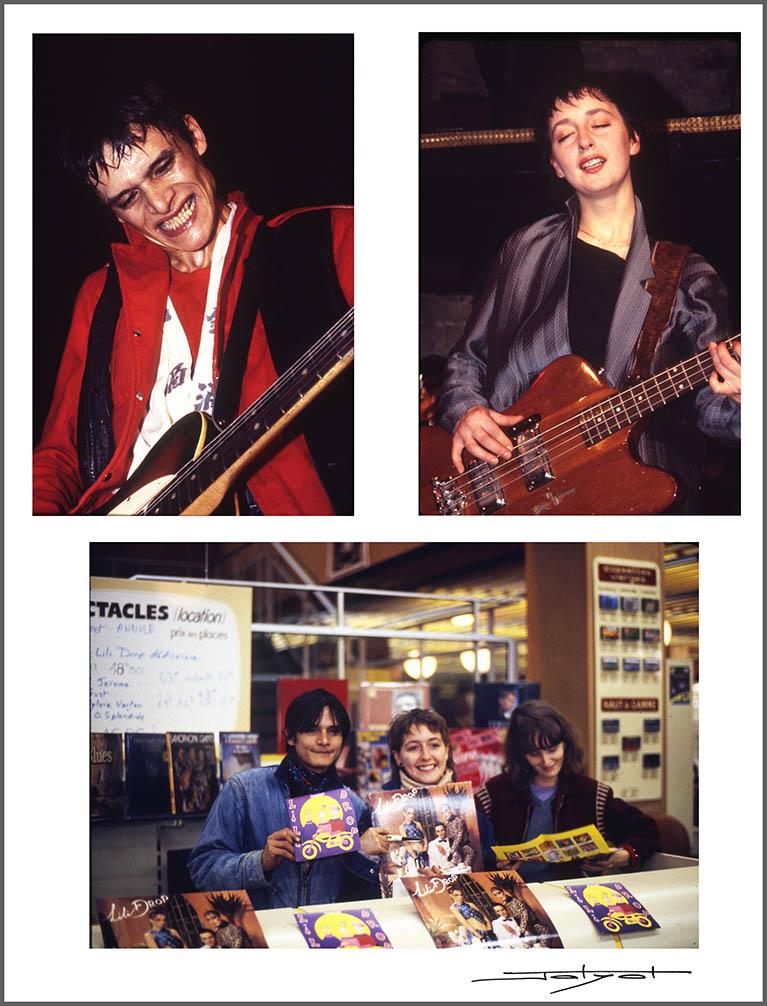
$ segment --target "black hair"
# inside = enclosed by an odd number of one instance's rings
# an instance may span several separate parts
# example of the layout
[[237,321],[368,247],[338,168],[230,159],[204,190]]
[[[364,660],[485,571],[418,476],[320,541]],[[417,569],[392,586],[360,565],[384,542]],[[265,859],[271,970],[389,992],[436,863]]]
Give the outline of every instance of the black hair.
[[551,139],[549,123],[558,103],[567,104],[580,97],[587,95],[609,101],[616,106],[627,129],[629,137],[639,137],[642,129],[630,88],[618,77],[610,74],[584,73],[567,79],[552,82],[537,104],[534,112],[536,141],[547,164],[551,153]]
[[[208,928],[201,928],[198,933],[198,936],[200,936],[204,933],[207,933],[214,936],[216,935],[214,931]],[[206,911],[205,915],[209,914]]]
[[182,113],[177,110],[169,96],[153,83],[142,82],[139,86],[114,91],[107,89],[89,97],[80,115],[75,118],[62,143],[62,157],[65,168],[73,175],[95,186],[98,182],[100,172],[112,166],[105,158],[104,151],[111,152],[110,162],[118,165],[128,149],[141,145],[145,140],[150,127],[154,127],[171,139],[180,139],[193,146],[194,140]]
[[284,731],[286,740],[294,740],[298,732],[306,732],[318,725],[325,708],[328,709],[336,724],[341,730],[344,742],[350,732],[351,726],[349,715],[342,703],[336,696],[324,689],[315,689],[297,696],[289,705],[285,714]]
[[170,918],[169,911],[163,908],[157,908],[148,912],[148,917],[150,920],[155,918],[159,915],[161,915],[168,919]]
[[516,707],[512,714],[505,740],[505,750],[506,762],[503,770],[511,777],[512,784],[517,788],[526,788],[532,779],[533,771],[525,756],[543,748],[556,747],[560,742],[564,744],[563,775],[578,775],[583,773],[583,752],[578,742],[573,728],[560,712],[540,700],[530,700]]

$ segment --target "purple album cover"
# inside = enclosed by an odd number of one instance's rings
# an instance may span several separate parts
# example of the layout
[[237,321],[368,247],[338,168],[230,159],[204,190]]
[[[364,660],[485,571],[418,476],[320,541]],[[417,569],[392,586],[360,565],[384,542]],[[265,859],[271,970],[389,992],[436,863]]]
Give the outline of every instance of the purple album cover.
[[294,917],[301,932],[310,948],[392,948],[392,945],[373,912],[368,909],[353,909],[345,908],[341,910],[315,913],[303,912],[295,912]]
[[286,801],[292,830],[299,837],[300,843],[295,849],[296,861],[306,861],[338,855],[360,848],[359,829],[350,791],[344,788],[297,798],[290,798]]
[[600,932],[610,935],[660,928],[659,923],[651,916],[647,910],[621,883],[613,882],[586,884],[565,884],[564,886],[570,896],[586,914]]

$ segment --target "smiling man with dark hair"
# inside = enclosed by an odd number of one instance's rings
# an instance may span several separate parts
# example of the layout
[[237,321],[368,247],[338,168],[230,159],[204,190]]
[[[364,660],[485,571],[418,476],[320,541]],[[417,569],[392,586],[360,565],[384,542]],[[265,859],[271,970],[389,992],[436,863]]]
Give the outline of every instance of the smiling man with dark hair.
[[348,714],[337,698],[321,688],[300,695],[289,704],[285,719],[285,736],[288,753],[279,766],[242,771],[229,780],[214,804],[188,863],[192,879],[200,890],[247,890],[254,908],[288,907],[378,897],[378,856],[388,851],[389,844],[386,829],[371,826],[370,812],[356,794],[350,792],[360,830],[361,852],[351,852],[307,862],[296,862],[294,849],[298,839],[289,825],[287,799],[344,788],[334,767],[350,727]]
[[[34,456],[34,512],[42,514],[114,512],[131,513],[182,513],[209,492],[204,508],[188,512],[209,513],[220,503],[234,471],[241,493],[234,508],[239,513],[327,515],[352,512],[351,397],[348,382],[326,392],[325,387],[351,360],[350,334],[336,328],[353,301],[353,237],[351,208],[336,206],[294,210],[268,220],[250,210],[241,191],[222,196],[206,160],[209,139],[194,115],[177,110],[159,89],[146,85],[108,99],[94,98],[89,114],[75,118],[65,148],[65,161],[123,226],[129,243],[114,243],[110,262],[85,280],[78,296],[48,418]],[[279,409],[257,413],[232,431],[234,421],[280,379]],[[180,484],[175,477],[224,427],[229,427],[226,449],[214,450]],[[293,365],[322,339],[324,356],[315,349],[310,369],[298,370]],[[188,421],[190,413],[211,414],[216,423]],[[309,402],[314,411],[311,421],[297,415]],[[257,456],[248,453],[260,439],[267,447]],[[339,397],[327,408],[330,393]]]

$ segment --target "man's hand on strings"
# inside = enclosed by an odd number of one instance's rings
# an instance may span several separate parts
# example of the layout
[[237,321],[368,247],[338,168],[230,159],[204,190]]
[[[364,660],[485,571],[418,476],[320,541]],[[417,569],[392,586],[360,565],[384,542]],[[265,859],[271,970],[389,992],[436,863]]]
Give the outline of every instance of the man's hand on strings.
[[709,380],[709,385],[715,394],[724,395],[730,397],[739,404],[741,403],[741,385],[740,338],[733,345],[733,351],[728,350],[724,342],[709,344],[709,349],[715,369]]
[[462,455],[464,450],[476,458],[494,464],[511,458],[513,446],[501,427],[511,427],[522,420],[523,416],[508,416],[483,406],[475,406],[466,412],[456,426],[453,435],[451,457],[453,465],[460,475],[464,470]]

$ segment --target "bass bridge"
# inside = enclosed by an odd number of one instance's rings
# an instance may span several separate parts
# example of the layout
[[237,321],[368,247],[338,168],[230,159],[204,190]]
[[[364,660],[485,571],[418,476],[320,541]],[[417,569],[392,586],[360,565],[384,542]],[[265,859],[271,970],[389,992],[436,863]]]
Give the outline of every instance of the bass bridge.
[[458,515],[463,513],[467,504],[466,496],[455,484],[455,480],[451,478],[442,480],[435,476],[431,480],[432,491],[436,505],[438,514],[443,515]]
[[515,448],[514,458],[519,462],[527,491],[532,492],[554,479],[550,460],[544,444],[540,428],[541,415],[533,414],[509,429],[508,433]]

